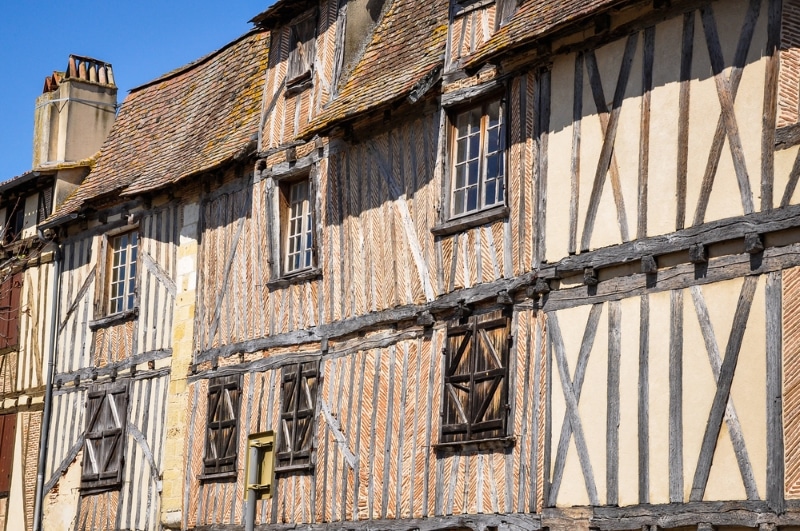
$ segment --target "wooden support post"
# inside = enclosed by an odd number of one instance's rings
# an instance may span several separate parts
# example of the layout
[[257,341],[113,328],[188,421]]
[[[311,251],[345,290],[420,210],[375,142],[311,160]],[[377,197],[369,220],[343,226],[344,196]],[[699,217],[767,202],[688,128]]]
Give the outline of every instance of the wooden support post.
[[697,528],[698,531],[714,531],[714,527],[709,523],[698,523]]
[[596,270],[592,267],[588,267],[584,269],[584,283],[588,286],[592,286],[597,285],[598,281],[597,274]]
[[416,321],[418,325],[426,327],[430,327],[434,324],[435,320],[432,314],[428,311],[422,311],[417,317]]
[[497,304],[502,305],[512,305],[514,301],[510,294],[509,294],[508,290],[501,290],[497,296]]
[[745,252],[752,254],[756,254],[762,252],[764,249],[764,247],[761,235],[756,233],[749,233],[745,235],[744,243],[745,241]]
[[657,263],[655,257],[651,255],[644,255],[641,260],[641,267],[642,273],[651,274],[656,273],[658,269]]
[[701,243],[692,245],[689,249],[689,258],[690,262],[694,264],[698,264],[707,263],[708,259],[707,247]]

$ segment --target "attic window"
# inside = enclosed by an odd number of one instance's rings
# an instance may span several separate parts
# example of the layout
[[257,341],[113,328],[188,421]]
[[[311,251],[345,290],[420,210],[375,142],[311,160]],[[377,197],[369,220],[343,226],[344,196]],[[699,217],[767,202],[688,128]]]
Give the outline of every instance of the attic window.
[[310,78],[313,66],[315,51],[315,40],[316,18],[315,14],[311,14],[290,26],[290,49],[288,59],[287,73],[286,77],[288,86],[296,85]]

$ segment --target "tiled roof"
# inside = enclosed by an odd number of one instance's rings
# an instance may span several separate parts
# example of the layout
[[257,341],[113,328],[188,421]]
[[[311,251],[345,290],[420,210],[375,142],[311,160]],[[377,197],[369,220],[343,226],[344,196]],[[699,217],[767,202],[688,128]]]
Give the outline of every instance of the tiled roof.
[[324,130],[340,121],[407,96],[414,86],[443,63],[447,32],[448,0],[431,0],[424,2],[405,0],[393,0],[385,15],[376,28],[371,41],[336,99],[302,132],[302,136],[307,137]]
[[624,3],[625,0],[526,0],[511,20],[481,46],[465,61],[463,66],[468,69],[475,69],[505,53],[513,49],[541,38],[568,25],[599,11],[618,4]]
[[46,222],[52,225],[79,211],[92,199],[115,194],[130,196],[162,188],[188,176],[219,166],[244,149],[258,130],[263,82],[268,59],[268,32],[259,30],[248,33],[216,52],[131,91],[123,104],[110,134],[100,151],[95,168],[83,183]]

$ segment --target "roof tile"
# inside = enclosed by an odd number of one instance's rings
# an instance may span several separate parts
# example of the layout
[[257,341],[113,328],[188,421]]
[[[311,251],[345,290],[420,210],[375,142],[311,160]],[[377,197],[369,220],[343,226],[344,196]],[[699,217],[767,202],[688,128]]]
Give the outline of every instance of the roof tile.
[[431,0],[424,3],[406,0],[394,0],[375,30],[371,41],[339,94],[317,118],[306,127],[300,136],[307,137],[330,127],[335,123],[406,96],[418,82],[433,70],[443,64],[447,32],[448,0]]
[[123,104],[110,134],[100,151],[94,170],[81,185],[50,218],[47,224],[55,224],[82,209],[91,199],[116,193],[121,195],[130,196],[158,189],[191,175],[210,169],[229,160],[246,146],[258,129],[262,87],[268,58],[268,31],[252,31],[218,51],[145,85],[132,90]]

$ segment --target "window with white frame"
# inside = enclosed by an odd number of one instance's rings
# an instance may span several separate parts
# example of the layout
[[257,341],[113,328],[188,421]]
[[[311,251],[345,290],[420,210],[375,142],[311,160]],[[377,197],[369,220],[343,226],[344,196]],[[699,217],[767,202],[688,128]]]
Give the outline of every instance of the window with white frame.
[[311,268],[313,264],[313,222],[310,198],[310,185],[308,177],[297,181],[288,183],[283,186],[285,201],[285,230],[284,247],[285,251],[283,273],[288,274]]
[[453,139],[451,155],[451,179],[450,217],[458,217],[505,204],[505,128],[502,102],[495,100],[453,115]]
[[138,247],[138,232],[135,230],[109,237],[108,302],[108,315],[134,309],[136,303],[135,296]]

